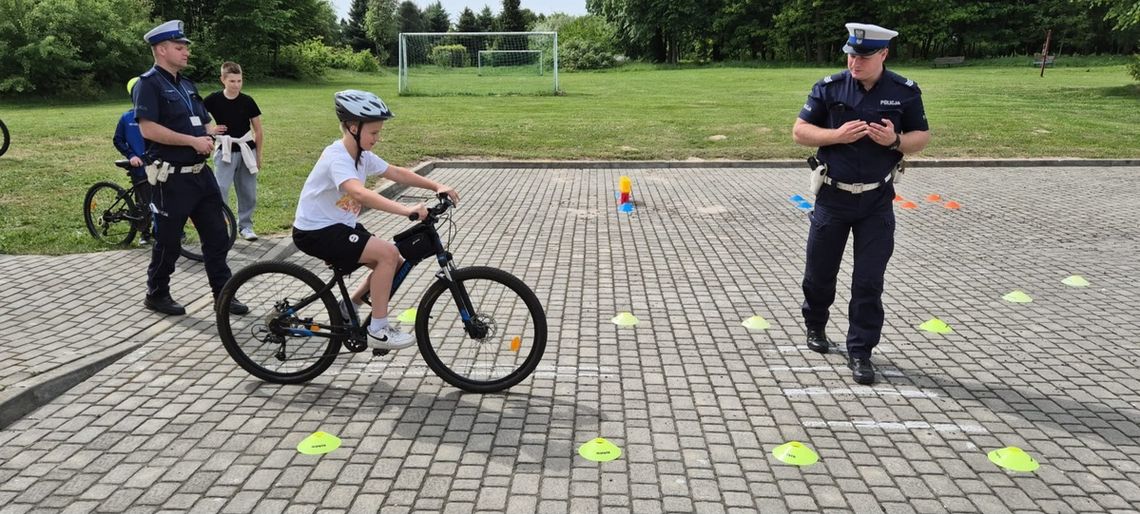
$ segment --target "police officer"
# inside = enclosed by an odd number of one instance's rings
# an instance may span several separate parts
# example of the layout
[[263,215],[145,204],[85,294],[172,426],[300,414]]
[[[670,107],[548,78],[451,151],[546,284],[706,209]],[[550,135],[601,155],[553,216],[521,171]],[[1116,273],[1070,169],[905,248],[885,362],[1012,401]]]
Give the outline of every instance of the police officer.
[[[134,107],[140,130],[147,143],[147,155],[155,161],[148,166],[148,175],[155,179],[150,206],[154,216],[154,243],[148,273],[147,292],[144,304],[148,309],[170,315],[185,315],[185,308],[171,298],[169,284],[180,250],[181,239],[187,220],[192,220],[201,239],[207,276],[215,298],[231,275],[226,259],[228,249],[227,232],[223,215],[223,203],[214,175],[205,162],[213,147],[211,120],[193,83],[178,73],[187,66],[190,51],[181,20],[172,20],[155,27],[144,36],[151,46],[155,65],[142,75],[133,92]],[[235,314],[245,314],[249,308],[235,300],[228,308]]]
[[817,197],[808,235],[805,272],[802,285],[805,297],[803,309],[809,349],[825,354],[832,346],[825,332],[829,308],[834,301],[837,277],[849,232],[854,234],[854,264],[847,339],[848,365],[857,384],[871,384],[876,380],[870,352],[879,343],[884,316],[881,298],[886,267],[894,248],[895,218],[892,205],[895,194],[891,174],[904,155],[921,151],[929,141],[929,131],[918,85],[884,68],[890,41],[898,32],[869,24],[847,23],[849,37],[843,49],[847,56],[847,70],[827,77],[815,84],[792,129],[795,143],[818,148],[817,157],[828,168]]

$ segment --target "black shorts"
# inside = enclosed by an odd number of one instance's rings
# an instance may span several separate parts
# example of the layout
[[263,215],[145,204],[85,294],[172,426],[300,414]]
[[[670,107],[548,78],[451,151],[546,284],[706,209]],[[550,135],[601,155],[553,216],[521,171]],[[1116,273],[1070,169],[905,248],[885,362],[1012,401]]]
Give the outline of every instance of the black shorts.
[[359,261],[368,240],[373,235],[358,223],[354,228],[338,223],[328,227],[311,231],[301,230],[294,227],[292,232],[293,240],[298,249],[307,254],[330,263],[348,273],[362,266]]

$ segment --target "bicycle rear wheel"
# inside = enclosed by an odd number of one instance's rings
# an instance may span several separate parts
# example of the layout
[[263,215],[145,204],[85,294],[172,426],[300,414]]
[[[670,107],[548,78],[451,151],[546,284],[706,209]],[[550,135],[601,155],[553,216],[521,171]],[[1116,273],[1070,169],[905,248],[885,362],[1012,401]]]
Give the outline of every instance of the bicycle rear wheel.
[[0,156],[4,155],[8,149],[10,142],[10,134],[8,129],[1,119],[0,121]]
[[87,192],[84,201],[84,221],[89,232],[96,240],[113,245],[125,245],[134,239],[137,230],[135,222],[140,216],[128,191],[116,184],[108,182],[95,183]]
[[[183,232],[183,238],[181,244],[181,255],[189,259],[196,261],[202,261],[204,257],[201,246],[201,240],[192,220],[188,220]],[[226,226],[227,242],[227,250],[231,248],[236,240],[237,234],[237,228],[236,221],[231,209],[227,205],[223,205],[223,218]]]
[[[264,261],[255,263],[235,273],[219,294],[218,305],[228,306],[235,297],[249,306],[250,312],[244,315],[232,315],[227,308],[217,309],[217,326],[224,348],[241,367],[256,377],[269,382],[287,384],[308,382],[326,370],[336,358],[344,335],[331,327],[344,325],[335,297],[331,291],[314,298],[326,285],[316,275],[301,266],[283,261]],[[314,300],[301,306],[308,299]]]
[[480,393],[498,392],[518,384],[535,370],[544,352],[547,339],[546,317],[540,302],[531,289],[519,279],[502,270],[486,267],[473,267],[455,270],[451,276],[470,298],[472,329],[465,328],[463,315],[448,281],[441,279],[430,286],[419,305],[415,325],[415,330],[421,354],[430,368],[445,381],[465,391]]

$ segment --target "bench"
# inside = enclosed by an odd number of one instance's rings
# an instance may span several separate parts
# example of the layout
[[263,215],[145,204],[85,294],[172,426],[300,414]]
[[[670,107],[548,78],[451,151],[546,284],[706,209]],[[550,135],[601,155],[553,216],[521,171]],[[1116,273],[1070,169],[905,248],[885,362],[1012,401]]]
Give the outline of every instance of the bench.
[[[1042,54],[1038,53],[1034,55],[1034,61],[1031,66],[1038,67],[1042,67]],[[1048,55],[1044,61],[1044,66],[1049,67],[1054,65],[1055,55]]]
[[937,67],[961,65],[964,63],[965,56],[953,56],[949,57],[942,57],[934,59],[934,66]]

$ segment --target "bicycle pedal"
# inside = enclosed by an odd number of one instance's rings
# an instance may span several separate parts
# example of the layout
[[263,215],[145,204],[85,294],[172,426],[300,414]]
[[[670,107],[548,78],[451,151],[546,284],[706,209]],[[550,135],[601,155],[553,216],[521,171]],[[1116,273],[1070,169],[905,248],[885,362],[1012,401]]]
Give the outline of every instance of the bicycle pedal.
[[382,356],[387,355],[391,351],[387,349],[383,349],[375,348],[372,351],[372,352],[374,356]]

